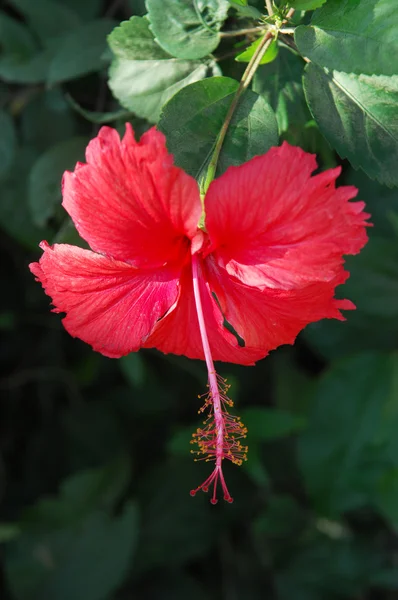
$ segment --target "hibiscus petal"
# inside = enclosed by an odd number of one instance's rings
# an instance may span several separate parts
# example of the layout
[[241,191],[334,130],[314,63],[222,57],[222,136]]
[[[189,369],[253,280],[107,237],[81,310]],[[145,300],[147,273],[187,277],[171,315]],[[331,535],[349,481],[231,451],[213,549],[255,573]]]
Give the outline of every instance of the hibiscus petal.
[[[153,332],[147,340],[144,346],[148,348],[156,348],[165,353],[171,353],[179,355],[184,355],[192,359],[205,360],[200,333],[194,297],[191,266],[189,265],[184,268],[181,278],[181,289],[178,301],[173,310],[157,323]],[[248,365],[252,365],[257,360],[263,357],[263,354],[249,348],[244,348],[239,346],[235,336],[230,333],[223,325],[224,318],[206,283],[202,277],[200,281],[200,291],[207,332],[213,360]]]
[[263,357],[270,351],[283,344],[293,344],[298,333],[308,324],[326,318],[345,320],[339,309],[351,309],[355,307],[349,300],[338,300],[334,298],[335,287],[346,280],[348,273],[342,273],[331,282],[315,282],[300,288],[289,290],[278,290],[271,288],[261,290],[255,287],[250,287],[230,276],[226,270],[217,265],[212,257],[207,257],[206,262],[206,277],[212,290],[216,295],[225,318],[245,341],[245,348],[258,352],[256,360]]
[[173,157],[167,151],[163,134],[153,128],[144,134],[139,142],[135,141],[131,125],[127,124],[124,138],[120,140],[118,133],[113,128],[103,127],[96,138],[89,143],[86,153],[87,164],[78,164],[73,173],[65,172],[63,180],[63,205],[72,218],[81,237],[85,239],[93,250],[140,267],[156,267],[181,259],[189,246],[188,239],[194,238],[201,213],[201,206],[197,182],[178,167],[173,166]]
[[31,271],[42,284],[45,291],[51,298],[55,307],[53,312],[65,312],[66,316],[63,320],[64,327],[72,336],[77,337],[92,345],[93,349],[109,357],[120,357],[140,348],[153,329],[158,319],[162,317],[176,301],[178,296],[178,272],[166,268],[155,271],[151,270],[138,270],[128,264],[111,259],[87,250],[65,244],[56,244],[52,247],[43,241],[41,245],[44,252],[39,262],[30,264]]
[[257,157],[239,167],[232,167],[212,183],[206,196],[206,227],[212,243],[211,249],[220,265],[225,266],[228,272],[247,284],[261,288],[267,287],[289,289],[316,281],[331,281],[342,271],[343,254],[355,254],[363,247],[367,240],[365,219],[370,216],[363,212],[364,204],[360,202],[349,202],[358,192],[353,186],[335,188],[335,181],[340,172],[339,168],[310,177],[316,166],[315,157],[285,142],[281,147],[273,148],[263,156]]

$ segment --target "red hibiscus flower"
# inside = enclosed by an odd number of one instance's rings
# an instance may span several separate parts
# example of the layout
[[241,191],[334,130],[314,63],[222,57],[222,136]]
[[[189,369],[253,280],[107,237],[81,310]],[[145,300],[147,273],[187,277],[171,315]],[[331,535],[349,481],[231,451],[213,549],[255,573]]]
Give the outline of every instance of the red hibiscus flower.
[[200,454],[216,462],[209,479],[190,494],[213,487],[212,502],[216,503],[216,488],[220,481],[226,501],[232,501],[222,473],[223,458],[239,464],[246,458],[246,449],[240,441],[247,431],[238,418],[228,414],[227,385],[216,375],[213,360],[250,365],[281,344],[292,344],[298,334],[307,324],[325,318],[343,319],[340,310],[354,308],[351,301],[334,299],[335,288],[349,277],[343,266],[343,255],[358,253],[367,241],[364,203],[350,201],[358,191],[353,187],[334,187],[340,168],[311,176],[317,166],[314,156],[286,143],[237,167],[231,167],[211,184],[202,205],[196,181],[173,164],[173,159],[166,149],[164,136],[154,128],[143,135],[139,143],[135,141],[132,128],[128,125],[122,141],[115,130],[105,126],[87,148],[86,164],[78,164],[73,173],[66,172],[63,181],[63,205],[92,251],[65,244],[40,244],[44,252],[39,262],[29,266],[52,300],[55,312],[67,313],[62,322],[69,333],[92,345],[93,349],[109,357],[120,357],[141,348],[151,348],[206,361],[209,379],[204,408],[210,408],[209,417],[193,436]]

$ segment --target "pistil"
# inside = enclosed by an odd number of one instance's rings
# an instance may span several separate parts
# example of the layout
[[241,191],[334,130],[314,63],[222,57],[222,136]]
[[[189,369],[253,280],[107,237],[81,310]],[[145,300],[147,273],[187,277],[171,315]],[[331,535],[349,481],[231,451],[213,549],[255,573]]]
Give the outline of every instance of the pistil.
[[203,310],[200,287],[200,265],[196,253],[192,258],[193,285],[196,309],[201,337],[208,374],[208,391],[204,396],[204,404],[198,413],[209,411],[207,418],[203,422],[204,427],[198,429],[193,435],[192,443],[197,444],[198,450],[191,451],[197,456],[196,460],[215,461],[215,467],[210,476],[199,486],[190,492],[193,497],[200,490],[207,492],[213,484],[212,504],[217,504],[217,484],[221,483],[224,500],[231,503],[233,500],[228,490],[222,470],[223,462],[225,458],[238,465],[247,459],[247,447],[241,444],[240,439],[246,437],[247,430],[239,418],[228,413],[228,407],[233,407],[233,402],[228,398],[227,393],[230,387],[225,380],[218,376],[215,369],[209,342]]

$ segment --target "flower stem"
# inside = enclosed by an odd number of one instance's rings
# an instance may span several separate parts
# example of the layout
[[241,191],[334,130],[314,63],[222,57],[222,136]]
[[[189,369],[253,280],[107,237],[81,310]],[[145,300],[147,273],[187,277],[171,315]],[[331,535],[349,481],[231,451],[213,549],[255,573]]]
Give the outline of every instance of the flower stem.
[[201,192],[202,197],[205,195],[211,182],[214,178],[222,146],[224,142],[227,131],[235,111],[242,95],[249,86],[256,71],[266,51],[275,37],[275,30],[269,30],[264,36],[252,57],[242,77],[237,90],[216,140],[215,148],[209,164]]

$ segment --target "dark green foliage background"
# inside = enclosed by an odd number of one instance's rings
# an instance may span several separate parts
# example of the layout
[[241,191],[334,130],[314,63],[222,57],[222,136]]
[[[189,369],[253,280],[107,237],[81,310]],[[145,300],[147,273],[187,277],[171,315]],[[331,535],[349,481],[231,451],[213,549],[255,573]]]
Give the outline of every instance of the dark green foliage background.
[[[354,74],[327,71],[333,51],[318,45],[337,0],[296,3],[297,7],[324,5],[309,27],[307,14],[296,36],[297,46],[313,60],[303,79],[311,116],[301,87],[303,61],[283,47],[275,62],[262,66],[237,113],[220,159],[220,169],[266,150],[279,136],[318,154],[322,168],[343,164],[341,183],[356,185],[372,216],[370,242],[361,254],[346,261],[352,277],[338,293],[358,305],[345,322],[322,322],[306,328],[293,347],[281,347],[252,369],[221,364],[219,373],[228,378],[236,409],[249,429],[249,460],[241,469],[226,464],[226,478],[235,503],[211,506],[203,493],[191,498],[188,492],[209,474],[209,464],[194,463],[189,452],[190,435],[198,423],[199,396],[205,389],[206,371],[202,363],[146,350],[117,361],[104,358],[64,332],[59,316],[50,313],[49,301],[28,270],[28,263],[39,258],[38,241],[81,243],[60,206],[60,180],[64,170],[72,168],[101,123],[112,120],[121,132],[128,118],[139,135],[159,118],[161,105],[184,85],[193,84],[170,102],[159,122],[179,163],[198,177],[218,132],[203,128],[210,118],[220,126],[245,65],[233,61],[235,39],[222,40],[215,57],[202,57],[217,46],[218,24],[210,36],[203,33],[189,49],[191,63],[156,46],[145,19],[131,22],[110,39],[114,57],[110,87],[119,90],[120,107],[109,91],[107,70],[112,58],[105,36],[121,21],[146,13],[144,1],[58,0],[10,0],[2,4],[0,14],[0,194],[1,249],[0,345],[0,535],[2,571],[1,600],[273,600],[392,600],[398,597],[398,256],[398,191],[376,182],[397,183],[397,172],[388,161],[396,157],[396,118],[394,53],[382,44],[376,54],[369,49],[370,73],[348,65],[358,50],[351,45],[340,68]],[[343,81],[357,89],[373,85],[369,111],[384,105],[382,90],[394,86],[384,116],[392,149],[388,153],[381,137],[371,153],[361,142],[361,127],[375,140],[357,106],[349,107],[336,86]],[[136,83],[141,60],[155,61],[168,81],[153,94],[144,76],[138,95],[125,78],[126,68]],[[230,14],[224,29],[234,29],[237,19],[250,19],[264,3],[238,1],[242,13]],[[383,39],[398,39],[387,0],[378,0],[389,20]],[[326,103],[335,96],[337,113],[344,116],[334,131]],[[126,48],[124,33],[137,23],[142,36]],[[184,98],[198,105],[194,120],[179,107]],[[365,169],[376,181],[338,157],[323,136],[352,163]],[[349,136],[353,117],[358,124],[354,141]],[[160,19],[156,21],[160,35],[169,33]],[[179,32],[166,43],[173,49],[180,36]],[[261,126],[248,137],[253,119]],[[223,74],[226,80],[210,80],[203,77]],[[156,13],[158,2],[149,0],[149,10]],[[175,122],[183,115],[183,135]],[[343,0],[346,8],[362,2]],[[121,72],[122,89],[113,78]],[[216,105],[209,114],[206,98]],[[313,80],[322,92],[314,94]]]

